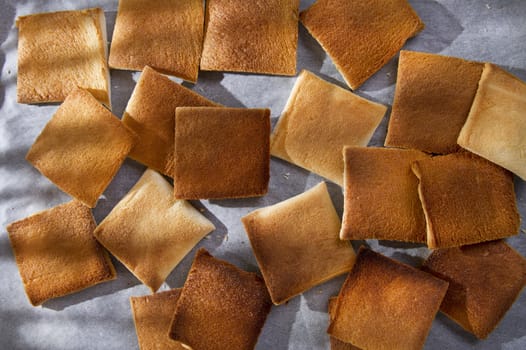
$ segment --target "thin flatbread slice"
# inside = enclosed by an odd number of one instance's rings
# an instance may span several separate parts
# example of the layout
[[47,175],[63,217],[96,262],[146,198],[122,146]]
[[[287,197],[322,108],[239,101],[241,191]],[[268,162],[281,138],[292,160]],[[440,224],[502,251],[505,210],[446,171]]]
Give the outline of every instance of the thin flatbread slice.
[[173,176],[173,169],[175,126],[175,108],[183,106],[220,106],[187,88],[172,81],[167,77],[146,66],[143,71],[139,80],[136,85],[124,112],[122,122],[138,136],[137,141],[131,151],[129,157],[153,169],[171,177]]
[[119,202],[105,219],[97,227],[94,234],[98,241],[104,246],[118,259],[140,280],[154,292],[159,288],[173,269],[203,237],[215,229],[214,225],[186,201],[173,199],[173,188],[161,175],[152,170],[147,169],[141,178],[125,197]]
[[96,225],[90,209],[79,202],[75,200],[35,214],[7,226],[7,230],[15,258],[27,297],[32,305],[37,306],[50,299],[67,295],[103,282],[115,279],[116,275],[115,270],[107,253],[97,242],[93,236],[93,231]]
[[445,314],[459,324],[466,330],[472,333],[481,339],[485,339],[493,331],[517,298],[526,283],[526,259],[501,240],[474,245],[457,248],[442,249],[434,251],[424,263],[423,270],[449,282],[449,288],[440,308]]
[[513,177],[508,171],[482,158],[467,152],[461,152],[443,156],[439,156],[413,163],[412,169],[419,179],[419,185],[418,190],[426,218],[427,232],[427,244],[429,248],[446,248],[478,243],[516,235],[519,230],[520,220],[514,190]]
[[182,344],[169,338],[167,332],[170,328],[172,318],[180,295],[181,289],[170,290],[140,297],[130,297],[130,302],[140,350],[156,350],[160,349],[173,350],[188,350]]
[[95,207],[97,201],[117,172],[131,149],[134,142],[134,135],[122,124],[120,120],[104,107],[86,90],[77,88],[71,92],[39,135],[26,156],[27,160],[45,176],[61,189],[90,207]]
[[39,103],[62,102],[75,88],[80,87],[86,89],[102,103],[111,108],[109,71],[107,63],[107,50],[106,25],[104,13],[101,8],[92,8],[83,10],[42,13],[18,17],[16,23],[19,31],[18,54],[17,101],[21,103]]
[[343,182],[343,173],[342,150],[344,146],[366,146],[380,123],[386,111],[386,107],[363,98],[338,86],[325,81],[310,72],[303,70],[300,74],[290,95],[288,101],[271,138],[271,154],[323,176],[341,186]]
[[506,72],[493,64],[487,63],[484,67],[476,95],[467,119],[459,135],[458,142],[460,146],[489,160],[511,171],[526,181],[526,83]]
[[424,28],[424,24],[406,0],[371,0],[367,1],[353,0],[317,0],[312,6],[300,14],[300,20],[310,33],[321,45],[331,58],[348,85],[354,90],[360,86],[391,59],[402,47],[407,39],[415,35]]
[[111,68],[142,71],[143,67],[148,65],[161,72],[179,77],[187,81],[196,82],[197,80],[203,40],[204,18],[204,8],[202,0],[158,0],[154,1],[144,0],[120,0],[116,20],[110,51],[109,64]]
[[359,252],[354,268],[349,274],[339,294],[334,314],[327,332],[342,341],[349,343],[364,349],[422,349],[436,314],[447,290],[448,283],[429,274],[376,253],[366,248],[362,247]]
[[253,350],[272,304],[263,281],[258,275],[244,271],[231,264],[213,257],[205,249],[200,249],[197,253],[180,296],[175,312],[169,334],[172,339],[179,341],[193,349],[221,350],[225,349],[248,350]]
[[400,55],[395,95],[385,142],[385,146],[416,149],[431,153],[446,154],[458,151],[457,139],[461,129],[465,122],[468,115],[477,90],[477,85],[483,69],[483,64],[458,58],[418,52],[402,51]]
[[255,73],[292,76],[296,74],[296,56],[298,36],[298,22],[299,0],[251,0],[249,4],[244,0],[208,0],[206,4],[205,27],[205,33],[201,63],[201,69],[209,71],[225,71]]
[[425,153],[415,150],[390,149],[386,148],[346,147],[343,152],[345,165],[344,206],[343,221],[340,233],[340,238],[353,240],[370,239],[393,240],[420,243],[426,243],[426,221],[418,193],[418,179],[412,171],[411,166],[414,161],[430,158]]
[[306,192],[274,205],[254,211],[242,218],[243,222],[257,261],[274,304],[278,305],[305,291],[334,277],[347,272],[352,268],[355,258],[355,253],[349,242],[339,240],[338,233],[340,226],[340,221],[329,195],[326,184],[322,182]]
[[234,198],[263,196],[268,191],[270,154],[269,148],[270,126],[270,110],[264,109],[231,108],[211,107],[181,107],[176,109],[176,117],[174,169],[174,189],[175,197],[179,199]]
[[[334,337],[330,336],[330,346],[331,350],[360,350],[362,349],[356,347],[349,343],[346,343]],[[336,307],[337,301],[337,297],[331,297],[329,300],[328,310],[329,314],[329,319],[332,320],[334,316],[334,314]]]

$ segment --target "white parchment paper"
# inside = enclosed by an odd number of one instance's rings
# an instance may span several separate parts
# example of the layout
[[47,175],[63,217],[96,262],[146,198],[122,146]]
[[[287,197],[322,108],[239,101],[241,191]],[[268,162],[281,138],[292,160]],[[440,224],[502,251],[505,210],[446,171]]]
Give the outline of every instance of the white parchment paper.
[[[105,9],[108,34],[111,39],[118,0],[38,1],[2,0],[0,10],[0,241],[0,349],[134,349],[138,348],[128,297],[150,293],[124,266],[114,260],[118,273],[118,280],[99,285],[75,294],[47,302],[41,307],[31,307],[25,295],[5,229],[8,223],[69,200],[70,199],[24,160],[24,156],[40,131],[57,109],[57,105],[35,106],[16,104],[17,47],[18,33],[13,24],[17,16],[40,12],[101,6]],[[451,55],[473,60],[493,62],[526,81],[526,0],[409,0],[426,25],[426,29],[406,44],[406,49]],[[206,247],[213,255],[251,271],[259,271],[240,220],[242,216],[256,208],[276,203],[303,192],[321,181],[320,177],[280,160],[272,159],[269,195],[254,199],[193,202],[218,228],[197,246]],[[339,290],[345,275],[305,292],[281,307],[273,307],[258,343],[258,349],[328,349],[327,322],[327,300]],[[197,85],[184,84],[218,103],[234,107],[270,107],[274,126],[296,78],[212,72],[201,72]],[[486,341],[479,341],[441,314],[437,316],[426,343],[426,349],[526,349],[526,293],[523,293],[497,328]],[[320,46],[300,24],[299,33],[298,70],[308,69],[330,81],[344,86],[342,78]],[[135,183],[145,169],[140,164],[127,160],[93,211],[99,223]],[[389,106],[392,102],[398,61],[394,58],[355,93]],[[429,251],[421,246],[371,240],[367,242],[374,250],[413,265],[419,265]],[[111,71],[111,82],[114,112],[120,118],[139,75],[128,71]],[[195,248],[169,276],[161,290],[182,286],[194,254]],[[521,217],[526,218],[526,182],[516,179],[516,189]],[[520,235],[506,240],[522,254],[526,255],[525,223]],[[383,145],[389,114],[389,110],[370,144],[377,146]],[[343,198],[339,186],[330,184],[330,191],[337,209],[341,214]],[[301,0],[301,10],[314,2]]]

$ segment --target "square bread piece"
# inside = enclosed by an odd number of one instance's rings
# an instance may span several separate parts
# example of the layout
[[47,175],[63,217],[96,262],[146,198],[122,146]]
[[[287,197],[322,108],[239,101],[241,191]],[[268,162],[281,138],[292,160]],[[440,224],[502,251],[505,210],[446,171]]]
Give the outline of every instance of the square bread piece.
[[348,276],[339,294],[335,311],[328,330],[329,334],[343,341],[365,349],[399,349],[404,350],[415,349],[422,349],[441,302],[447,290],[448,283],[429,274],[418,270],[362,247],[359,253],[354,267]]
[[424,264],[423,270],[449,282],[449,288],[440,308],[445,314],[458,323],[465,329],[481,339],[485,338],[492,332],[519,295],[526,283],[526,259],[501,240],[469,246],[437,250],[433,252]]
[[317,0],[312,6],[300,14],[300,20],[310,33],[320,44],[331,58],[337,68],[351,89],[355,90],[390,60],[402,47],[407,39],[415,35],[424,28],[424,24],[406,0]]
[[418,179],[412,171],[411,166],[413,161],[430,158],[425,153],[415,150],[390,149],[385,148],[346,147],[343,152],[345,165],[344,206],[343,221],[339,238],[352,240],[371,239],[391,240],[420,243],[426,243],[426,224],[424,214],[418,193]]
[[159,288],[173,269],[203,237],[215,229],[214,225],[186,201],[173,199],[173,188],[161,175],[152,170],[147,169],[141,178],[125,197],[121,200],[95,230],[95,237],[140,280],[154,292]]
[[418,190],[426,218],[427,230],[427,244],[429,248],[442,248],[455,247],[503,238],[518,234],[520,221],[514,190],[513,177],[508,171],[475,155],[465,152],[461,152],[414,162],[412,168],[419,180]]
[[230,108],[212,107],[181,107],[176,109],[176,117],[174,169],[174,189],[175,197],[179,199],[237,198],[261,196],[268,191],[270,154],[269,148],[270,126],[270,110],[263,109]]
[[81,10],[44,13],[18,17],[16,24],[19,30],[18,57],[17,102],[22,103],[38,103],[61,102],[76,88],[80,87],[88,90],[102,103],[111,108],[109,78],[109,70],[107,64],[107,53],[106,24],[103,10],[99,8]]
[[131,149],[134,141],[134,137],[118,118],[100,104],[90,93],[83,89],[77,88],[71,92],[39,135],[26,156],[27,160],[45,176],[61,189],[90,207],[95,207],[97,200],[112,180]]
[[254,211],[241,219],[243,223],[251,244],[255,256],[274,304],[278,305],[305,291],[334,277],[347,272],[352,268],[355,258],[355,253],[349,242],[339,240],[338,233],[340,226],[340,221],[327,190],[327,185],[323,182],[304,193],[274,205]]
[[110,49],[109,64],[111,68],[141,71],[146,64],[157,70],[195,83],[197,80],[203,40],[204,20],[204,9],[202,0],[119,0],[119,4],[113,36]]
[[213,257],[205,249],[200,249],[196,254],[195,258],[177,304],[169,335],[173,339],[179,341],[195,350],[203,349],[210,350],[222,350],[227,349],[246,350],[253,350],[272,304],[263,281],[258,275],[244,271],[231,264]]
[[173,176],[173,160],[175,129],[175,108],[183,106],[220,106],[185,87],[172,81],[167,77],[146,66],[143,71],[140,78],[135,87],[121,121],[138,136],[137,141],[130,152],[129,157],[153,169],[171,177]]
[[481,75],[483,64],[458,58],[418,52],[402,51],[400,55],[395,93],[386,139],[385,146],[416,149],[431,153],[445,154],[458,151],[457,139],[461,129],[465,122],[468,115],[477,90],[477,84]]
[[43,211],[6,226],[11,244],[28,299],[33,306],[37,306],[50,299],[67,295],[92,286],[96,284],[114,279],[116,275],[115,270],[107,253],[98,243],[92,235],[96,225],[90,209],[76,200]]
[[140,350],[188,350],[182,344],[173,340],[168,336],[167,332],[170,328],[173,315],[180,295],[181,289],[174,289],[150,295],[139,297],[130,297],[130,302]]
[[202,56],[200,66],[202,70],[211,71],[223,71],[256,73],[292,76],[296,74],[296,56],[298,36],[298,22],[299,0],[252,0],[248,2],[244,0],[206,0],[205,32]]
[[466,122],[461,131],[457,142],[460,146],[489,160],[511,171],[526,181],[526,83],[522,81],[494,65],[487,63],[484,67],[476,95]]
[[323,176],[341,186],[343,182],[343,173],[342,150],[345,145],[363,146],[367,145],[386,112],[386,107],[363,98],[335,85],[325,81],[310,72],[303,70],[300,74],[291,93],[286,106],[275,129],[271,139],[271,154]]
[[[356,347],[349,343],[346,343],[334,337],[330,336],[330,349],[333,350],[360,350],[362,349]],[[328,313],[329,311],[329,320],[333,320],[336,307],[337,303],[337,297],[331,297],[329,300]]]

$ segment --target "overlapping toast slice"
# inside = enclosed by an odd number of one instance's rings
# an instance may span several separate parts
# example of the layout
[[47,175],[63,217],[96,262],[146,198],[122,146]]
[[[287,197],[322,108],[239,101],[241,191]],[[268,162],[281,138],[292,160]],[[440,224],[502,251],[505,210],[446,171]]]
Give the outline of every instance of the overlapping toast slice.
[[213,107],[181,107],[176,109],[175,149],[174,164],[174,189],[175,197],[179,199],[236,198],[262,196],[268,191],[270,154],[269,148],[270,128],[270,110],[264,109],[231,108]]
[[501,240],[456,248],[440,249],[433,252],[423,265],[423,270],[449,282],[449,288],[440,308],[444,313],[458,323],[465,329],[482,339],[486,338],[495,328],[518,296],[526,283],[526,259]]
[[345,165],[344,180],[344,210],[340,238],[353,240],[366,239],[372,239],[393,240],[420,243],[426,243],[426,221],[418,193],[418,179],[411,170],[411,166],[414,161],[430,158],[425,153],[415,150],[411,150],[365,147],[346,147],[343,152]]
[[481,75],[483,64],[458,58],[420,52],[402,51],[400,55],[395,95],[385,143],[386,146],[416,149],[431,153],[445,154],[455,152],[459,149],[457,139],[461,129],[465,122],[468,115],[477,90],[477,84]]
[[487,159],[511,171],[526,181],[526,83],[492,64],[486,63],[483,70],[476,94],[467,119],[458,138],[458,144],[462,147]]
[[130,302],[140,350],[155,350],[159,349],[174,350],[185,350],[182,344],[169,338],[167,332],[170,327],[172,318],[182,289],[173,289],[167,291],[156,293],[152,295],[137,297],[130,297]]
[[140,78],[136,85],[124,112],[122,122],[137,135],[137,140],[129,155],[129,157],[165,175],[173,177],[173,170],[175,123],[175,108],[185,106],[220,106],[187,88],[172,81],[167,77],[146,66],[143,70]]
[[386,107],[363,98],[335,85],[323,80],[310,72],[303,70],[300,74],[290,95],[287,104],[273,133],[271,141],[271,154],[316,173],[340,185],[343,183],[343,173],[342,150],[344,146],[366,146],[380,123],[386,111]]
[[512,174],[503,168],[473,154],[466,152],[461,152],[417,161],[413,164],[412,168],[419,180],[418,190],[426,218],[427,230],[427,245],[431,248],[446,248],[478,243],[515,235],[519,232],[520,218],[517,207]]

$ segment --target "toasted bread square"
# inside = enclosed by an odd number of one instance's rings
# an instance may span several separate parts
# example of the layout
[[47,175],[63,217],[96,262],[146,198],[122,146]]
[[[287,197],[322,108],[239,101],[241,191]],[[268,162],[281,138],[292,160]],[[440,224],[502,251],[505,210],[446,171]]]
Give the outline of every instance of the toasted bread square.
[[436,313],[447,290],[448,283],[429,274],[393,260],[362,247],[359,253],[354,267],[348,276],[339,294],[335,311],[327,333],[343,341],[365,349],[422,349]]
[[38,103],[61,102],[75,89],[79,87],[86,89],[102,103],[111,108],[109,77],[109,70],[107,64],[107,51],[106,28],[104,13],[101,7],[83,10],[42,13],[18,17],[16,23],[19,30],[18,57],[17,98],[18,103]]
[[440,249],[433,252],[424,264],[423,270],[449,282],[449,288],[440,308],[445,314],[459,324],[466,330],[472,333],[482,340],[492,332],[519,295],[526,283],[526,259],[501,240],[458,248]]
[[268,190],[270,154],[269,150],[270,124],[270,110],[264,109],[231,108],[211,107],[181,107],[176,109],[176,117],[174,169],[174,189],[175,197],[179,199],[224,198],[254,197],[264,195]]
[[248,350],[254,349],[258,338],[272,304],[262,279],[254,273],[246,272],[224,261],[214,258],[205,249],[200,249],[197,253],[180,296],[175,312],[169,335],[173,339],[179,341],[193,349],[221,350],[225,349]]
[[321,45],[328,54],[347,83],[354,91],[391,59],[402,47],[407,39],[415,35],[424,28],[424,24],[406,0],[371,0],[367,1],[353,0],[317,0],[312,6],[300,14],[300,20],[310,33]]
[[321,175],[341,186],[343,182],[343,170],[342,153],[343,145],[366,146],[380,123],[387,108],[382,105],[369,101],[335,85],[327,82],[307,71],[303,70],[299,76],[291,93],[286,106],[274,131],[271,141],[271,154]]
[[413,164],[412,168],[419,180],[418,190],[426,218],[427,228],[427,245],[431,248],[443,248],[454,247],[498,239],[518,234],[520,219],[517,207],[512,176],[508,171],[475,155],[465,152],[461,152],[444,156],[440,156],[425,160],[417,161]]
[[298,22],[299,0],[252,0],[248,2],[244,0],[208,0],[206,3],[205,32],[201,65],[201,70],[214,71],[223,71],[257,73],[292,76],[296,74],[296,56],[298,36]]
[[393,240],[420,243],[426,243],[426,221],[418,193],[418,179],[413,173],[411,167],[413,161],[430,158],[425,153],[415,150],[408,150],[381,148],[347,147],[343,150],[345,166],[344,209],[342,227],[340,233],[340,238],[353,240],[370,239]]
[[191,82],[196,82],[197,80],[203,40],[204,20],[204,9],[202,0],[158,0],[154,1],[144,0],[119,0],[119,4],[109,57],[109,64],[111,68],[141,71],[144,66],[150,66],[159,71],[176,76]]
[[458,151],[457,139],[461,129],[465,122],[477,90],[477,84],[481,75],[483,64],[458,58],[418,52],[402,51],[400,55],[395,95],[385,143],[386,146],[416,149],[431,153],[445,154]]
[[83,89],[77,88],[71,92],[39,135],[26,156],[27,160],[61,189],[90,207],[94,207],[98,199],[117,172],[133,145],[134,137],[118,118],[100,104],[90,93]]
[[[362,350],[358,348],[349,343],[346,343],[334,337],[330,336],[330,346],[331,350]],[[329,311],[329,318],[331,321],[334,317],[334,315],[337,303],[337,297],[331,297],[329,300],[328,313]]]
[[181,289],[173,289],[151,295],[139,297],[130,297],[130,302],[140,350],[157,350],[161,349],[172,350],[185,350],[181,343],[175,341],[169,338],[167,332],[170,328],[172,318],[180,295]]
[[459,135],[458,142],[460,146],[489,160],[511,171],[526,181],[526,83],[508,73],[494,65],[488,63],[484,67],[473,104],[467,119]]
[[114,268],[107,253],[97,242],[93,236],[93,231],[96,225],[90,209],[79,202],[75,200],[35,214],[7,226],[7,230],[18,268],[28,299],[33,306],[37,306],[50,299],[59,297],[76,292],[102,282],[114,279],[116,275]]
[[161,175],[152,170],[147,169],[141,178],[125,197],[121,200],[95,230],[94,234],[98,241],[104,246],[118,259],[140,280],[154,292],[159,288],[173,269],[204,236],[215,229],[214,225],[186,201],[173,199],[173,188]]
[[355,258],[354,250],[348,242],[339,240],[338,233],[340,226],[340,221],[332,202],[325,183],[323,182],[304,193],[274,205],[256,210],[241,219],[243,223],[251,244],[255,256],[274,304],[278,305],[307,290],[336,276],[347,272],[352,268]]
[[183,106],[219,106],[217,104],[188,89],[183,86],[172,81],[146,65],[126,107],[123,117],[122,122],[138,136],[137,141],[131,151],[129,157],[153,169],[171,177],[173,176],[173,161],[175,125],[175,108]]

